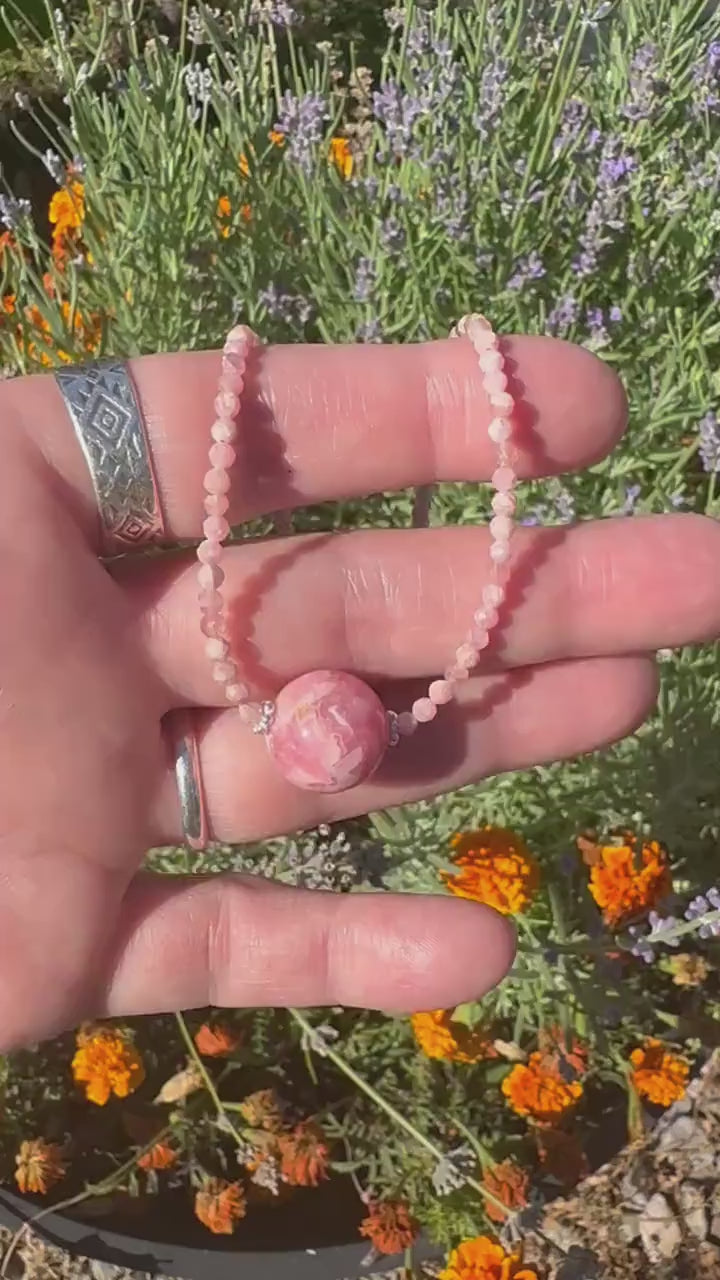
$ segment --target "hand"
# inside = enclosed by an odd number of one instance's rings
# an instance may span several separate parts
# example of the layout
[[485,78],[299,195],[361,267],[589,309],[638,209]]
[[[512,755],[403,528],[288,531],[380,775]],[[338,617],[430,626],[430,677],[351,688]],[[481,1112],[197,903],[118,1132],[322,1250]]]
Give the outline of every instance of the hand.
[[[3,624],[0,634],[0,1047],[8,1048],[57,1033],[89,1015],[120,1015],[213,1005],[347,1004],[396,1011],[442,1007],[478,996],[502,978],[513,958],[513,928],[487,907],[445,897],[311,894],[237,876],[187,880],[137,873],[145,849],[181,839],[179,807],[164,718],[179,707],[198,707],[204,777],[214,838],[237,842],[304,828],[458,787],[486,775],[586,752],[632,732],[653,706],[656,688],[652,651],[712,637],[720,631],[720,530],[712,521],[691,514],[590,522],[571,528],[517,532],[509,603],[482,674],[466,683],[458,703],[391,755],[372,783],[338,797],[293,791],[276,773],[262,742],[219,706],[199,633],[193,553],[127,558],[108,571],[98,559],[97,518],[90,477],[53,378],[44,376],[5,383],[0,389],[4,449],[0,489]],[[484,480],[493,466],[475,360],[464,342],[401,347],[282,347],[268,350],[245,418],[248,445],[235,470],[232,517],[237,521],[292,506],[449,479]],[[408,707],[421,681],[440,672],[468,625],[488,568],[486,530],[454,527],[430,530],[376,530],[249,543],[229,553],[227,587],[239,660],[256,693],[265,697],[298,673],[326,666],[364,673],[393,707]],[[609,452],[625,428],[626,399],[613,373],[586,351],[545,338],[519,338],[508,344],[525,407],[519,442],[524,477],[585,467]],[[169,537],[194,540],[199,534],[208,433],[220,358],[212,354],[147,357],[132,366],[145,408]]]

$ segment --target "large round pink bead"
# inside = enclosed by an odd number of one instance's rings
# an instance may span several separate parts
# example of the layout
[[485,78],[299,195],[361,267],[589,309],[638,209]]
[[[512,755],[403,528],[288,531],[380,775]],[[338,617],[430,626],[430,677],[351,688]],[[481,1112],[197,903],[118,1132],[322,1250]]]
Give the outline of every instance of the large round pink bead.
[[269,748],[278,769],[289,782],[300,789],[328,793],[342,792],[369,778],[378,767],[387,749],[389,740],[387,713],[379,697],[368,685],[353,675],[343,672],[323,670],[303,675],[284,687],[277,697],[275,717],[268,736]]

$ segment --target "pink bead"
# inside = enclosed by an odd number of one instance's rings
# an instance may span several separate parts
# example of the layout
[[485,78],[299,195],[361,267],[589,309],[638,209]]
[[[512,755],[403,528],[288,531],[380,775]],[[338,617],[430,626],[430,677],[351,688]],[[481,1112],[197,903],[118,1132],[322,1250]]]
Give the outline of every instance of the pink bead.
[[249,697],[249,690],[247,686],[241,683],[227,684],[225,690],[225,697],[229,702],[237,704],[244,702]]
[[480,313],[471,313],[462,317],[459,321],[457,327],[458,332],[463,336],[471,338],[481,333],[492,333],[492,326],[489,320]]
[[244,388],[244,378],[241,370],[232,368],[225,368],[223,365],[223,370],[219,382],[219,389],[220,393],[229,393],[238,397],[240,396]]
[[502,443],[508,440],[511,434],[511,425],[505,418],[497,417],[490,422],[488,429],[489,438],[496,443]]
[[212,540],[204,540],[198,547],[196,553],[198,561],[204,564],[211,564],[218,563],[223,553],[223,548],[219,542]]
[[211,435],[213,440],[219,443],[232,443],[237,437],[237,428],[235,424],[224,420],[216,420],[211,428]]
[[398,714],[398,731],[402,737],[410,737],[417,731],[418,723],[411,711],[406,711]]
[[491,630],[499,622],[499,616],[497,612],[492,606],[484,607],[475,612],[473,619],[477,626],[483,628],[487,631]]
[[227,640],[220,638],[211,638],[206,641],[205,648],[205,653],[209,660],[214,661],[220,661],[226,659],[229,653],[229,644]]
[[225,345],[226,349],[231,346],[238,346],[247,348],[253,344],[254,338],[253,331],[246,325],[239,324],[233,327],[228,334]]
[[499,515],[513,515],[516,509],[516,501],[513,495],[505,492],[499,492],[494,495],[491,505],[494,512]]
[[447,704],[452,701],[454,694],[453,683],[447,680],[436,680],[430,684],[428,692],[429,696],[433,703],[439,706]]
[[456,664],[461,667],[470,670],[476,666],[478,659],[478,652],[476,648],[470,644],[464,643],[458,647],[455,654]]
[[218,618],[222,616],[224,607],[222,597],[216,590],[209,588],[200,588],[198,592],[198,602],[200,609],[210,617]]
[[490,404],[502,414],[509,413],[514,409],[514,401],[512,396],[506,391],[502,391],[497,393],[490,393]]
[[222,568],[216,563],[203,563],[198,570],[197,575],[197,581],[201,589],[211,589],[219,587],[225,581],[225,574]]
[[489,635],[486,627],[479,624],[472,628],[469,634],[469,642],[478,652],[486,648],[489,644]]
[[510,492],[513,488],[516,482],[516,475],[513,469],[508,466],[501,466],[494,471],[491,478],[491,485],[499,492]]
[[[489,583],[483,588],[482,597],[488,613],[502,604],[505,598],[505,590],[503,586],[497,583]],[[495,623],[499,619],[495,615]]]
[[494,540],[502,542],[509,540],[512,535],[514,528],[513,520],[508,516],[500,515],[496,515],[490,522],[489,529]]
[[224,469],[231,467],[235,460],[236,456],[235,450],[227,443],[214,443],[209,452],[209,460],[213,468]]
[[227,347],[223,350],[222,357],[221,366],[223,374],[230,371],[244,374],[246,363],[246,354],[244,350],[238,351],[233,343],[231,347]]
[[228,495],[224,494],[207,494],[204,499],[204,508],[207,514],[219,516],[225,514],[229,508],[230,502]]
[[225,470],[218,468],[214,468],[205,475],[203,483],[206,491],[212,494],[221,494],[228,493],[231,487],[231,481],[229,476]]
[[421,724],[430,722],[437,716],[437,705],[428,697],[423,697],[415,701],[412,706],[412,713],[416,721]]
[[213,613],[205,612],[200,623],[200,627],[202,634],[209,638],[226,638],[228,633],[227,621],[223,613]]
[[275,717],[268,736],[269,749],[280,772],[287,781],[301,789],[325,793],[343,792],[366,780],[374,773],[385,755],[389,739],[387,714],[379,697],[367,684],[349,673],[323,670],[305,674],[284,687],[277,698]]
[[238,707],[238,712],[241,723],[253,729],[259,723],[261,716],[261,707],[256,703],[243,702]]
[[503,358],[500,352],[495,349],[491,348],[482,352],[479,357],[478,362],[481,371],[488,377],[500,372],[503,367]]
[[497,344],[497,340],[496,336],[490,327],[484,328],[473,318],[468,321],[465,330],[465,334],[472,344],[475,350],[479,354],[486,350],[494,348]]
[[210,516],[203,522],[203,532],[206,539],[217,541],[223,541],[228,535],[230,531],[230,527],[227,519],[223,516]]
[[240,399],[236,394],[230,391],[219,391],[216,397],[214,404],[215,411],[219,418],[226,420],[235,418],[238,414],[240,409]]
[[444,674],[444,679],[454,683],[464,681],[469,679],[469,669],[456,663],[447,668]]
[[235,682],[237,674],[237,669],[235,663],[231,661],[215,661],[212,666],[212,678],[216,683],[225,684]]
[[506,375],[500,371],[487,374],[484,379],[484,384],[486,392],[490,395],[495,395],[506,391],[508,383]]
[[494,563],[499,564],[507,562],[510,557],[510,548],[507,542],[494,542],[490,548],[490,557]]

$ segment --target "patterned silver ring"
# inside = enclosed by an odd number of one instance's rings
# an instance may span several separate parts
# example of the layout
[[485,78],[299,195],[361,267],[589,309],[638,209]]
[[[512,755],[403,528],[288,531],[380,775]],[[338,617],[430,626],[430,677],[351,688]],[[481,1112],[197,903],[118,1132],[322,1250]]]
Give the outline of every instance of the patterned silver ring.
[[180,804],[184,842],[192,849],[198,851],[205,849],[208,843],[209,834],[206,801],[200,765],[198,742],[190,712],[181,712],[176,715],[177,735],[175,742],[175,773]]
[[162,538],[164,523],[150,447],[137,390],[126,362],[108,361],[56,371],[55,377],[89,468],[97,500],[105,554],[122,554]]

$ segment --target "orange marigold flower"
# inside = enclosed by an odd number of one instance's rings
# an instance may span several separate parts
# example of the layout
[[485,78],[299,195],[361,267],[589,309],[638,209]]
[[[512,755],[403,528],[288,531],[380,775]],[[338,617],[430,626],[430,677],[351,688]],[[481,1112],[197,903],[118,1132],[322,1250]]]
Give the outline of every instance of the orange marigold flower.
[[529,1117],[539,1123],[552,1124],[562,1115],[574,1107],[583,1094],[583,1086],[577,1079],[564,1079],[559,1062],[550,1060],[538,1051],[530,1055],[527,1064],[517,1063],[502,1082],[502,1090],[513,1110],[519,1115]]
[[246,177],[250,175],[250,165],[247,156],[243,153],[241,153],[238,159],[238,163],[241,174]]
[[15,1158],[16,1166],[15,1179],[21,1192],[46,1195],[50,1188],[64,1177],[66,1169],[62,1156],[62,1150],[57,1144],[45,1142],[42,1138],[30,1141],[23,1141]]
[[367,1215],[361,1222],[359,1229],[361,1235],[369,1239],[378,1252],[389,1255],[400,1254],[411,1245],[418,1235],[419,1225],[410,1213],[408,1205],[402,1201],[369,1202]]
[[84,1084],[86,1099],[98,1105],[105,1105],[112,1094],[120,1098],[128,1097],[143,1083],[145,1076],[144,1067],[139,1053],[127,1036],[110,1028],[97,1028],[88,1030],[82,1028],[77,1037],[78,1048],[72,1061],[73,1076],[76,1082]]
[[[529,1175],[511,1159],[507,1159],[485,1170],[482,1183],[495,1199],[485,1199],[484,1206],[488,1217],[495,1222],[504,1222],[508,1214],[527,1206],[528,1200]],[[506,1207],[505,1211],[495,1202],[499,1200]]]
[[317,1186],[320,1180],[327,1177],[328,1157],[328,1149],[322,1131],[313,1122],[303,1122],[295,1127],[292,1131],[279,1137],[278,1147],[282,1180],[292,1186]]
[[637,1093],[655,1104],[666,1107],[684,1096],[690,1067],[685,1060],[669,1051],[661,1041],[653,1038],[646,1040],[643,1046],[634,1050],[629,1057],[633,1067],[632,1081]]
[[75,181],[68,186],[56,192],[51,200],[48,217],[51,224],[59,230],[65,231],[80,229],[85,219],[85,188],[83,183]]
[[471,1063],[498,1056],[497,1052],[483,1029],[478,1027],[470,1028],[463,1024],[452,1021],[452,1010],[435,1010],[413,1014],[410,1020],[415,1037],[419,1046],[427,1057],[465,1063]]
[[560,1065],[560,1070],[565,1074],[569,1072],[581,1077],[587,1072],[588,1056],[587,1047],[575,1036],[568,1036],[559,1025],[552,1025],[541,1029],[538,1038],[538,1043],[541,1054]]
[[605,923],[612,928],[616,928],[636,916],[652,909],[670,892],[672,885],[666,850],[658,841],[644,842],[638,850],[635,836],[627,835],[623,844],[600,846],[597,852],[597,858],[590,870],[589,891],[602,913]]
[[334,164],[341,176],[345,179],[349,179],[352,175],[354,167],[354,156],[348,139],[337,135],[331,139],[328,158],[330,163]]
[[285,144],[285,134],[277,130],[271,130],[268,135],[270,142],[275,146],[282,148]]
[[589,1163],[579,1139],[575,1133],[559,1128],[544,1127],[536,1131],[536,1137],[539,1160],[544,1172],[560,1183],[564,1190],[571,1190],[589,1171]]
[[194,1039],[196,1047],[199,1053],[207,1057],[215,1057],[226,1056],[234,1051],[240,1043],[240,1036],[234,1033],[225,1023],[215,1023],[211,1025],[206,1023],[202,1025],[195,1035]]
[[250,1127],[265,1130],[272,1133],[279,1133],[283,1125],[282,1106],[278,1097],[273,1088],[256,1091],[246,1096],[239,1105],[240,1113]]
[[162,1170],[167,1169],[175,1165],[178,1159],[177,1151],[164,1142],[158,1142],[137,1161],[139,1168],[146,1170]]
[[2,296],[2,312],[7,315],[14,315],[16,311],[17,299],[17,294],[12,293]]
[[441,878],[451,892],[457,896],[468,898],[487,904],[504,914],[515,914],[526,910],[539,884],[539,868],[522,837],[507,829],[493,826],[486,826],[476,830],[456,834],[450,842],[455,851],[451,861],[460,868],[458,873],[440,872]]
[[508,1254],[502,1245],[485,1236],[479,1236],[463,1242],[450,1253],[446,1266],[439,1274],[439,1280],[540,1280],[534,1269],[523,1267],[520,1252],[515,1252]]
[[17,243],[12,233],[8,229],[6,231],[0,234],[0,261],[2,261],[6,251],[10,251],[16,248]]
[[207,1178],[204,1187],[196,1192],[194,1211],[200,1222],[215,1234],[233,1234],[238,1221],[245,1217],[247,1207],[244,1192],[239,1184],[216,1178]]

